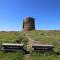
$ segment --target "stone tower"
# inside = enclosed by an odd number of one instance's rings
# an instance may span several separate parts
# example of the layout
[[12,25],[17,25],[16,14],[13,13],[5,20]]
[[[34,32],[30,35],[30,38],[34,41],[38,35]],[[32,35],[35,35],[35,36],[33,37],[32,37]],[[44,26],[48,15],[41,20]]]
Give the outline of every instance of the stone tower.
[[35,19],[31,17],[26,17],[23,21],[23,31],[28,31],[35,30]]

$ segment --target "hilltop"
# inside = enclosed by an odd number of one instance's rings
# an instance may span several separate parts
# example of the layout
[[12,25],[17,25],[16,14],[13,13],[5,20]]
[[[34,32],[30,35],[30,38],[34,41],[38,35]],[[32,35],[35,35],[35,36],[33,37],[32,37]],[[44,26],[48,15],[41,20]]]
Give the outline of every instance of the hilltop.
[[[35,41],[37,41],[43,44],[47,44],[45,43],[49,44],[53,44],[55,46],[54,51],[59,51],[60,53],[60,30],[32,30],[34,31],[26,32],[29,37]],[[11,31],[13,32],[0,32],[0,45],[4,42],[12,43],[16,43],[16,40],[19,40],[19,43],[24,43],[25,45],[25,49],[28,42],[28,40],[25,36],[24,32],[21,31],[20,33],[19,31],[17,32]],[[60,60],[60,57],[54,54],[50,55],[52,54],[46,53],[42,53],[32,52],[31,50],[31,53],[30,57],[31,55],[31,60]],[[0,51],[0,60],[20,60],[18,59],[23,60],[24,60],[24,53],[22,52],[16,52],[10,53],[12,52],[5,53]],[[12,58],[12,56],[13,56],[13,57]]]

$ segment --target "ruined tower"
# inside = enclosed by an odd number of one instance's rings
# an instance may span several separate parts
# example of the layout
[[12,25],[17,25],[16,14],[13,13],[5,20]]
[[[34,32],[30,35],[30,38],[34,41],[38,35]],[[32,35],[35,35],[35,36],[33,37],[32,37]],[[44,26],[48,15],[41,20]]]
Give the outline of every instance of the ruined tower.
[[28,31],[35,30],[35,19],[31,17],[26,17],[23,21],[23,31]]

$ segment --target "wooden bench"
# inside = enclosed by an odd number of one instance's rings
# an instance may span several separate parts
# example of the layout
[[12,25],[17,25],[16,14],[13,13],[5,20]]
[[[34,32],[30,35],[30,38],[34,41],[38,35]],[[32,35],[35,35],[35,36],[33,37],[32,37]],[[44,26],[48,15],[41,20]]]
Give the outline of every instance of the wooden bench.
[[33,44],[32,47],[34,50],[45,51],[49,50],[53,50],[54,46],[53,45],[43,44]]
[[24,44],[20,44],[10,43],[3,43],[1,46],[1,50],[8,51],[17,51],[20,50],[18,51],[23,50]]

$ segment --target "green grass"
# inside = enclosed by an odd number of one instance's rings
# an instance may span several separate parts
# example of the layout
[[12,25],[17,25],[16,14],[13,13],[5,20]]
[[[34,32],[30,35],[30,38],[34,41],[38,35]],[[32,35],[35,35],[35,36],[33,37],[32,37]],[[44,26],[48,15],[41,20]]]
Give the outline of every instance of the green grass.
[[31,56],[32,60],[60,60],[58,56],[55,54],[46,52],[42,53],[38,52],[32,52]]
[[[19,43],[23,43],[24,44],[24,48],[26,48],[27,40],[27,39],[24,34],[23,32],[0,32],[0,45],[3,43],[16,43],[16,39],[17,41],[18,39]],[[24,60],[24,52],[23,51],[15,52],[8,52],[0,51],[0,60]]]
[[24,56],[22,51],[18,52],[4,52],[0,51],[0,60],[24,60]]
[[28,32],[28,34],[32,39],[40,42],[40,43],[47,44],[53,44],[55,46],[55,50],[59,50],[60,52],[60,31],[59,30],[57,31],[55,30],[51,31],[53,30],[49,31],[42,30],[40,31],[34,31]]
[[22,32],[0,32],[0,44],[5,43],[16,43],[17,39],[19,42],[20,43],[24,43],[26,46],[27,42],[27,38],[26,38],[24,33]]
[[[0,43],[5,42],[10,42],[8,43],[12,42],[10,43],[15,43],[18,38],[19,40],[20,36],[22,39],[23,33],[21,32],[0,32]],[[21,42],[21,39],[20,40]]]
[[[34,31],[36,30],[28,32],[27,33],[32,39],[44,44],[46,43],[51,44],[53,44],[55,46],[54,51],[59,51],[60,53],[60,31],[58,30],[57,32],[56,30],[52,31],[51,30],[49,31],[42,30],[38,31]],[[11,31],[13,32],[0,32],[0,45],[3,43],[7,42],[8,43],[16,43],[16,40],[19,40],[19,43],[23,43],[24,45],[25,50],[26,48],[26,47],[28,40],[25,36],[26,35],[22,32],[15,32]],[[50,51],[49,53],[47,52],[43,53],[37,52],[32,52],[31,50],[31,60],[60,60],[60,57],[57,55],[53,53],[51,55]],[[0,51],[0,60],[24,60],[24,53],[22,51],[16,52],[6,52]]]
[[[39,42],[43,44],[53,44],[55,48],[54,49],[55,53],[56,51],[60,52],[60,31],[58,30],[59,31],[55,30],[48,30],[50,31],[46,30],[48,31],[42,30],[38,31],[32,30],[34,31],[27,32],[30,37],[34,40]],[[60,60],[60,58],[57,58],[59,57],[55,55],[57,54],[48,55],[50,54],[46,55],[48,53],[35,53],[35,52],[30,55],[32,55],[32,59],[35,60]]]

